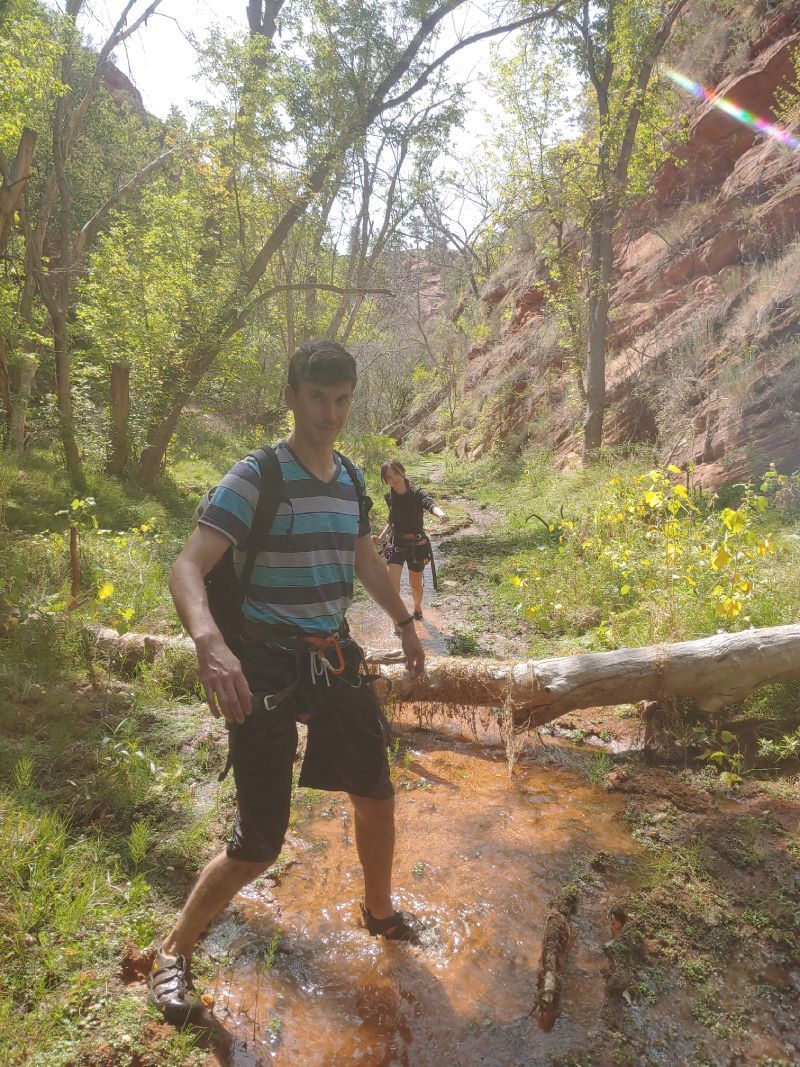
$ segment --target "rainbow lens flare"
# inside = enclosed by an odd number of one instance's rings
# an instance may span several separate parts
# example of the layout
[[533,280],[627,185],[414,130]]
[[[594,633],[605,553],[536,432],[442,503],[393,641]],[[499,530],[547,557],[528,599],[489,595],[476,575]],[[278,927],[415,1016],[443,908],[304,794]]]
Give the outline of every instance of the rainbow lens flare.
[[800,149],[800,140],[787,130],[753,114],[732,101],[713,92],[672,68],[666,67],[664,72],[674,83],[738,121],[765,135],[777,140],[792,149]]

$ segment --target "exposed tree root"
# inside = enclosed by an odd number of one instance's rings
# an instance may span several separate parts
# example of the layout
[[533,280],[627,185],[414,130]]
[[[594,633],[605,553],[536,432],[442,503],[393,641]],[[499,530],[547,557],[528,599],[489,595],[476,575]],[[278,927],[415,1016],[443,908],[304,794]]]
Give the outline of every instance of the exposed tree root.
[[546,1030],[550,1030],[557,1016],[559,999],[562,987],[562,973],[572,932],[569,918],[574,912],[578,895],[578,887],[573,883],[563,889],[551,904],[546,921],[540,959],[536,998],[529,1014],[539,1014],[541,1027]]

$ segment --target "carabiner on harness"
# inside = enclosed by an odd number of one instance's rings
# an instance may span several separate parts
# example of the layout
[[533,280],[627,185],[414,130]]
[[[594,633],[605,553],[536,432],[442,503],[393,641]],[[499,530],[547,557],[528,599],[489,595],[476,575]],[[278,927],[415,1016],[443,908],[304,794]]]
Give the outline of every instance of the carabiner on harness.
[[[346,667],[339,635],[333,634],[323,637],[304,635],[300,640],[300,647],[309,650],[311,683],[316,686],[318,678],[325,677],[326,686],[330,686],[330,675],[338,676],[344,673]],[[328,657],[328,652],[335,649],[336,663],[332,662]]]

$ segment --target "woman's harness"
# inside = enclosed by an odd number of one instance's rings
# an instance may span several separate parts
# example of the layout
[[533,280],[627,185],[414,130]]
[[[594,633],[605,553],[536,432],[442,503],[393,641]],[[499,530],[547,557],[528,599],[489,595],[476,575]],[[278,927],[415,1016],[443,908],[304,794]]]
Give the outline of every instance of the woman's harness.
[[410,533],[398,533],[392,532],[388,540],[388,544],[403,555],[405,562],[418,563],[430,563],[433,588],[438,592],[437,576],[432,544],[428,535],[424,532]]

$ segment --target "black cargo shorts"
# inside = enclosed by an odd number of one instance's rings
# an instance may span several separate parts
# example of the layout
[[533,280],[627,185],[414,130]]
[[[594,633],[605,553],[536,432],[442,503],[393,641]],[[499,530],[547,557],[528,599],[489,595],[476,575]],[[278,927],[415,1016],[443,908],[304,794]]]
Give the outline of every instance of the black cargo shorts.
[[[277,649],[268,641],[246,639],[239,656],[253,696],[253,710],[242,724],[229,724],[230,763],[236,783],[238,812],[227,848],[229,857],[254,862],[268,862],[278,857],[289,822],[293,767],[298,747],[297,719],[309,715],[306,747],[299,778],[299,786],[331,791],[342,791],[373,799],[390,799],[394,794],[387,757],[388,730],[383,712],[367,678],[361,672],[363,651],[349,636],[340,642],[346,670],[340,675],[317,677],[314,683],[307,668],[308,656]],[[297,686],[275,705],[264,698],[278,694],[297,680]]]

